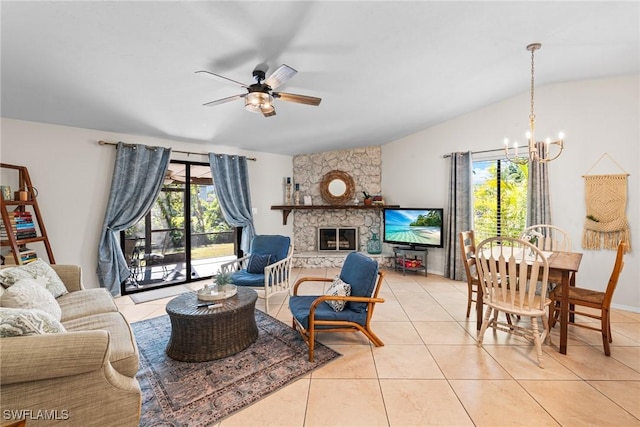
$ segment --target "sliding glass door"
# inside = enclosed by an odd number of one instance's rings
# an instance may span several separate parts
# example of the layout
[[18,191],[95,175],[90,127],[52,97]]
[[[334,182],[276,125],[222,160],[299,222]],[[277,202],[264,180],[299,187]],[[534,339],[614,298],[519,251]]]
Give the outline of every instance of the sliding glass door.
[[237,230],[229,226],[223,218],[215,193],[209,164],[201,163],[172,161],[169,166],[163,187],[150,212],[134,226],[121,233],[121,244],[131,272],[130,278],[122,284],[122,293],[127,294],[155,288],[175,285],[210,277],[217,273],[221,263],[235,259],[237,251],[236,242]]

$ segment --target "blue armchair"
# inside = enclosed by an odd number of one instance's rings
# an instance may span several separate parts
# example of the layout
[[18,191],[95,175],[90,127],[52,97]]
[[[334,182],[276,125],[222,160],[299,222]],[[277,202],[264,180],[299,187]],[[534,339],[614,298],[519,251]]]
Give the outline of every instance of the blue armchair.
[[[315,336],[316,332],[353,332],[360,331],[377,347],[385,344],[372,332],[370,322],[374,311],[375,303],[383,303],[384,299],[377,297],[385,274],[380,271],[376,261],[360,253],[353,252],[347,255],[339,276],[340,280],[350,286],[350,295],[346,296],[338,295],[324,295],[318,296],[298,295],[299,287],[305,282],[336,282],[332,278],[306,277],[299,279],[295,284],[289,300],[289,307],[293,317],[293,328],[298,329],[309,348],[309,361],[313,361],[314,355]],[[332,306],[331,302],[340,302],[339,305],[345,307],[338,311]]]
[[269,298],[275,294],[289,293],[293,251],[293,245],[289,237],[277,235],[256,235],[252,240],[249,254],[236,260],[221,265],[220,272],[229,275],[234,285],[255,288],[259,298],[265,299],[265,312],[269,315]]

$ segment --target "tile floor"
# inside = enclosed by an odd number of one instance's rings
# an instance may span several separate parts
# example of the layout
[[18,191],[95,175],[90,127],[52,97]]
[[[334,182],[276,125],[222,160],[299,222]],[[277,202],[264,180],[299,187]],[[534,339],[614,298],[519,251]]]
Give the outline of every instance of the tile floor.
[[[466,283],[453,281],[434,275],[428,277],[385,271],[385,280],[381,293],[386,303],[376,305],[372,328],[385,343],[384,347],[372,347],[362,334],[320,334],[318,340],[340,352],[343,356],[219,423],[217,427],[246,426],[497,426],[516,425],[539,426],[547,425],[578,426],[640,426],[640,313],[614,311],[612,315],[613,340],[611,357],[604,356],[600,333],[570,326],[567,356],[558,353],[559,325],[552,330],[552,344],[544,347],[545,369],[538,368],[534,347],[522,339],[498,332],[487,331],[483,348],[476,347],[476,325],[474,319],[466,319]],[[127,297],[121,297],[116,301],[129,321],[133,322],[165,314],[164,307],[171,298],[136,305]],[[270,306],[270,314],[288,324],[292,322],[285,297]],[[334,277],[339,271],[335,269],[296,269],[295,277],[321,276]],[[203,283],[192,283],[194,289],[200,288]],[[262,300],[258,300],[258,308],[263,309]]]

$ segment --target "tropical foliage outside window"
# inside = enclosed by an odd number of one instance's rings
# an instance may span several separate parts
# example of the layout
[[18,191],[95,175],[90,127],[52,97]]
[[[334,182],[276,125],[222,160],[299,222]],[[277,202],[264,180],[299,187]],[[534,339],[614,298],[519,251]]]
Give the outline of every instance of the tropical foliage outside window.
[[527,203],[527,188],[528,164],[520,165],[504,160],[484,160],[473,162],[473,196],[474,228],[477,242],[481,241],[489,237],[498,236],[519,237],[526,225]]
[[[213,185],[192,185],[188,187],[190,194],[190,219],[192,240],[192,247],[196,248],[225,243],[229,253],[214,255],[233,255],[234,251],[233,243],[234,239],[234,231],[225,220],[221,212],[218,200],[215,196]],[[184,183],[172,183],[164,186],[148,217],[151,221],[152,239],[152,246],[157,250],[162,250],[165,254],[185,251],[185,230],[186,212],[184,200]],[[144,220],[127,230],[128,235],[145,236],[145,222]]]

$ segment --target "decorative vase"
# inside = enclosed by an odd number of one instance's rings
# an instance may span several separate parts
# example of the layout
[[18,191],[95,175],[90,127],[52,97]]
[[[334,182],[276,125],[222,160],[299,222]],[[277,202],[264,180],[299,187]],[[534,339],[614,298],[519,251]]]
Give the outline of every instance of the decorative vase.
[[372,233],[371,237],[368,242],[367,247],[367,252],[370,254],[380,254],[382,251],[381,241],[380,240],[377,233]]
[[288,206],[292,205],[292,184],[288,181],[285,187],[285,205],[289,205]]
[[294,201],[294,205],[300,205],[300,188],[298,183],[296,183],[295,186],[294,197],[293,195]]

